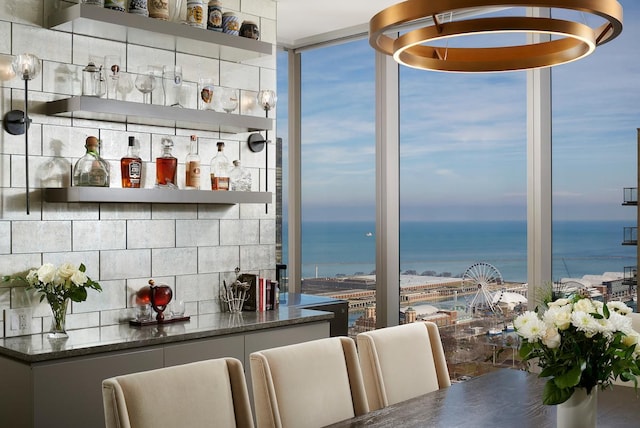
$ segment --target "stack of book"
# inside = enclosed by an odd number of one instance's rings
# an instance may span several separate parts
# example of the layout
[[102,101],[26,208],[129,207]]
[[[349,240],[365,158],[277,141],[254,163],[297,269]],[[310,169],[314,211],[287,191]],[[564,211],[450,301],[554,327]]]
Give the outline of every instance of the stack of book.
[[278,307],[279,295],[278,283],[269,279],[259,277],[253,274],[242,274],[237,278],[241,282],[245,282],[249,284],[248,297],[246,301],[244,302],[243,311],[255,311],[262,312],[275,309]]

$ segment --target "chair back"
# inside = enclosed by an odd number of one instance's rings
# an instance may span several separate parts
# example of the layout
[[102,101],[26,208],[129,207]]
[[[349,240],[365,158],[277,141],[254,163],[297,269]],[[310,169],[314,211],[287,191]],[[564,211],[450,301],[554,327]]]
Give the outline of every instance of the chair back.
[[250,361],[257,428],[290,428],[303,427],[307,428],[320,427],[357,416],[368,412],[368,408],[355,344],[354,340],[347,337],[332,337],[251,353]]
[[358,352],[370,410],[376,410],[451,385],[443,348],[437,325],[430,322],[416,322],[371,331],[358,334],[357,338]]
[[102,382],[103,399],[106,428],[165,428],[188,427],[254,427],[244,372],[240,361],[233,358],[221,358],[108,378]]

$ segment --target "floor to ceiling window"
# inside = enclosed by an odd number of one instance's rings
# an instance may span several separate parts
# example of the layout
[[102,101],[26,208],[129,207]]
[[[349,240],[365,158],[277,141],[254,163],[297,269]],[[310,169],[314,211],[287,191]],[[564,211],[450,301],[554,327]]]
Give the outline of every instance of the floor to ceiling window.
[[553,116],[553,280],[570,281],[576,285],[589,283],[590,278],[601,278],[607,282],[604,297],[628,299],[635,293],[634,284],[620,279],[622,273],[635,271],[637,246],[623,246],[625,228],[637,226],[635,206],[624,206],[624,188],[637,188],[637,129],[640,125],[640,105],[637,101],[640,85],[638,78],[640,74],[640,47],[637,42],[640,37],[640,6],[636,0],[622,0],[625,24],[622,34],[613,42],[601,46],[590,56],[580,61],[553,68],[552,72]]
[[[306,51],[301,54],[302,72],[301,135],[302,251],[302,291],[311,294],[322,294],[341,297],[355,293],[365,295],[361,305],[354,305],[351,323],[364,314],[365,302],[375,302],[375,172],[374,53],[365,39]],[[286,264],[287,250],[287,228],[283,226],[283,260]],[[286,57],[283,53],[279,60],[279,80],[283,77],[282,70],[286,68]],[[280,110],[278,116],[278,129],[285,127],[284,112]],[[288,141],[283,138],[283,153],[286,153]],[[286,81],[280,80],[279,88],[286,87]],[[287,206],[286,192],[282,205]],[[287,133],[278,131],[279,137]]]

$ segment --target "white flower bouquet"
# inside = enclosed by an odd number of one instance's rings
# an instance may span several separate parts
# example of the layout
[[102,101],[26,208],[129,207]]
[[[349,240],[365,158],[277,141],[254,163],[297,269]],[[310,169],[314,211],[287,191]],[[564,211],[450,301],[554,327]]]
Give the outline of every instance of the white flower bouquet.
[[524,362],[537,358],[537,365],[542,369],[539,376],[549,378],[543,391],[543,403],[551,405],[563,403],[570,398],[576,388],[585,388],[588,394],[594,387],[607,388],[617,379],[633,382],[637,389],[636,376],[640,375],[640,349],[638,345],[640,334],[633,330],[629,314],[632,310],[622,302],[610,302],[606,304],[580,295],[576,295],[569,298],[561,298],[548,303],[548,309],[541,314],[530,311],[525,312],[514,320],[514,327],[523,340],[519,352]]

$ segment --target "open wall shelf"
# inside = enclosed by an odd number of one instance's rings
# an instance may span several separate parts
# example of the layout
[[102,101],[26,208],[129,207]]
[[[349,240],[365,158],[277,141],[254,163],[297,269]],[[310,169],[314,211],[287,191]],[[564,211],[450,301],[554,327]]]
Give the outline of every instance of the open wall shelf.
[[146,189],[142,188],[134,189],[99,187],[71,187],[69,188],[43,188],[43,199],[47,202],[88,203],[156,203],[171,204],[175,203],[182,204],[216,204],[231,205],[241,203],[272,203],[272,192],[248,192],[226,191],[194,190]]

